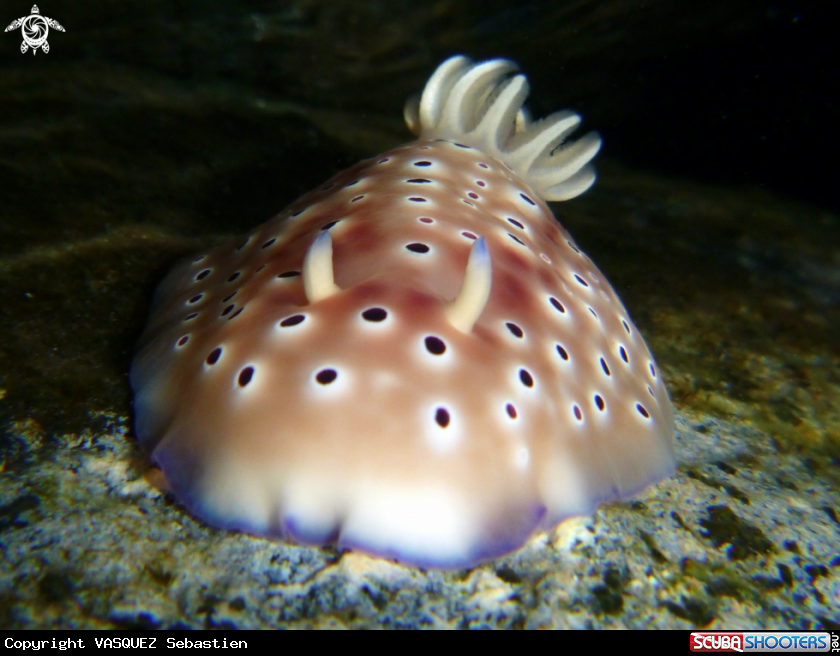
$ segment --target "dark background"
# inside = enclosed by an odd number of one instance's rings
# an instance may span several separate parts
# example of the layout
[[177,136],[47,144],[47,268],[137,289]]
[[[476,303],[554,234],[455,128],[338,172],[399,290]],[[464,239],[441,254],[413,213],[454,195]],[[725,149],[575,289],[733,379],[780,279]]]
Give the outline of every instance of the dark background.
[[[224,80],[253,89],[267,97],[396,117],[407,94],[420,87],[432,68],[445,57],[460,52],[478,59],[505,55],[518,61],[533,83],[532,107],[536,115],[569,105],[604,135],[604,154],[635,166],[686,177],[743,186],[761,186],[836,210],[840,208],[837,147],[840,143],[836,86],[836,3],[831,0],[709,0],[702,2],[675,0],[509,2],[481,0],[411,2],[406,0],[256,2],[178,0],[139,2],[119,2],[51,0],[41,7],[43,14],[60,20],[68,32],[51,37],[52,54],[20,57],[18,32],[3,35],[0,45],[0,68],[25,74],[35,67],[61,63],[122,66],[163,74],[182,85]],[[3,24],[29,12],[28,0],[1,3]]]

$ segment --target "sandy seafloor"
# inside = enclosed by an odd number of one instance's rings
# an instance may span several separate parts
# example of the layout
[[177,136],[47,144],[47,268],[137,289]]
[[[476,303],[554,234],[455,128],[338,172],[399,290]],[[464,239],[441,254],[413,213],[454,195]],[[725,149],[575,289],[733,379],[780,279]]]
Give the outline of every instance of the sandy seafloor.
[[[309,628],[840,628],[840,310],[840,216],[768,191],[692,181],[600,157],[597,187],[577,200],[553,206],[558,217],[613,283],[656,356],[677,409],[677,473],[629,502],[603,505],[594,516],[571,520],[507,557],[461,572],[422,571],[358,554],[291,545],[208,528],[148,482],[148,462],[133,438],[127,369],[155,285],[175,259],[252,227],[346,165],[406,140],[396,103],[407,87],[327,106],[319,93],[350,94],[336,84],[342,73],[362,85],[387,84],[407,72],[419,84],[436,62],[431,55],[367,68],[357,62],[359,45],[342,43],[346,67],[315,59],[312,74],[320,83],[289,100],[266,83],[160,71],[147,63],[199,53],[221,23],[195,21],[185,28],[192,45],[177,51],[179,32],[111,17],[111,33],[86,9],[87,33],[67,3],[46,10],[68,26],[68,34],[51,36],[52,53],[0,68],[0,409],[5,433],[0,438],[0,627]],[[299,17],[281,13],[248,17],[249,44],[287,45],[290,71],[300,42],[321,43],[324,34],[307,35]],[[101,52],[134,37],[134,28],[144,36],[146,64],[133,66]],[[402,52],[398,34],[376,56]],[[242,66],[232,45],[220,68]]]

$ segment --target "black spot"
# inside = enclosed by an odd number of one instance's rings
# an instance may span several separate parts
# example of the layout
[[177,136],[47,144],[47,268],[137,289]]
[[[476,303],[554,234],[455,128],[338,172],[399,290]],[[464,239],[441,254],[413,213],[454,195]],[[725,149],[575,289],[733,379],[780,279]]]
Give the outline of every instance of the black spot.
[[241,371],[238,377],[238,383],[240,387],[244,387],[249,384],[253,376],[254,372],[254,367],[248,366]]
[[595,397],[594,397],[596,405],[600,411],[604,411],[606,406],[605,405],[604,399],[599,395],[595,395]]
[[290,270],[292,271],[287,271],[282,273],[277,276],[279,278],[288,278],[295,277],[300,275],[300,272],[295,270]]
[[360,182],[360,180],[356,180],[348,184],[344,187],[347,188],[354,186]]
[[428,245],[421,243],[411,243],[405,247],[410,251],[416,253],[427,253],[430,249]]
[[202,255],[197,257],[191,262],[194,264],[198,263],[202,261],[206,258],[206,255]]
[[513,335],[518,338],[523,338],[524,334],[523,330],[517,325],[511,322],[506,322],[506,326]]
[[601,368],[607,376],[611,376],[611,373],[609,368],[604,358],[602,356],[600,359]]
[[627,334],[629,334],[631,333],[630,328],[628,324],[625,320],[622,320],[622,324]]
[[209,365],[214,365],[219,359],[222,353],[222,347],[217,347],[206,357],[206,363]]
[[328,230],[334,226],[339,222],[337,221],[333,221],[328,223],[321,227],[320,231],[324,231]]
[[523,193],[520,193],[520,197],[528,203],[533,206],[537,205],[536,204],[532,199]]
[[413,202],[420,203],[424,203],[428,200],[422,197],[409,197],[408,201],[409,200]]
[[428,224],[430,224],[434,222],[434,220],[430,218],[426,217],[421,217],[420,219],[419,217],[419,221]]
[[377,307],[365,310],[362,314],[363,319],[370,322],[381,322],[387,318],[387,311],[382,308]]
[[565,313],[566,311],[565,307],[555,298],[554,297],[550,297],[550,302],[554,308],[558,311],[562,313]]
[[573,413],[575,417],[578,421],[582,421],[583,419],[583,415],[581,410],[578,405],[573,405]]
[[474,200],[475,200],[479,199],[479,195],[473,192],[468,192],[468,196]]
[[293,218],[298,216],[302,214],[307,208],[304,208],[292,214],[292,216]]
[[446,351],[446,346],[444,342],[439,338],[435,336],[429,336],[425,338],[425,345],[427,350],[431,353],[435,355],[441,355]]
[[578,283],[586,287],[589,287],[589,285],[580,275],[576,274],[574,274],[574,276]]
[[558,353],[562,359],[568,361],[569,359],[569,355],[565,348],[559,344],[555,346]]
[[238,291],[239,290],[235,291],[230,294],[222,300],[222,303],[224,303],[228,301],[235,296],[238,292]]
[[597,314],[592,307],[587,306],[589,311],[593,316],[594,318],[598,319],[598,315]]
[[626,350],[623,345],[619,347],[619,352],[622,359],[625,363],[629,363],[629,358],[627,353]]
[[333,369],[328,369],[323,369],[316,374],[316,379],[318,383],[322,385],[326,385],[330,384],[336,380],[338,373]]
[[511,233],[507,233],[509,237],[521,245],[526,245],[521,240],[512,234]]
[[415,179],[411,179],[407,180],[408,183],[415,184],[427,184],[431,183],[431,181],[427,179],[417,178]]
[[225,308],[221,314],[221,316],[225,316],[229,314],[234,308],[236,304],[231,304]]
[[514,419],[517,418],[517,413],[516,409],[514,405],[510,403],[506,404],[506,411],[510,418]]
[[486,187],[486,183],[485,182],[481,180],[477,180],[476,183],[476,185],[482,187]]
[[203,294],[199,294],[189,299],[188,304],[194,304],[201,300],[203,298]]
[[228,318],[229,321],[237,317],[243,311],[244,307],[244,306],[240,308]]
[[656,376],[656,371],[654,366],[652,362],[650,364],[649,362],[649,367],[651,374],[655,379]]
[[289,327],[297,325],[301,323],[306,319],[305,315],[301,314],[297,314],[286,318],[279,323],[280,327]]
[[431,162],[429,161],[419,161],[414,163],[414,166],[421,167],[426,167],[431,166]]
[[236,250],[236,251],[240,251],[249,243],[251,238],[249,237],[245,239],[245,240]]
[[638,403],[636,405],[636,409],[642,416],[646,418],[650,418],[649,412],[647,411],[645,407]]
[[198,313],[189,313],[184,319],[184,321],[188,321],[193,319],[197,317],[198,315]]
[[237,271],[232,274],[227,280],[227,282],[231,282],[235,281],[240,275],[242,273]]
[[450,422],[450,416],[448,411],[444,408],[440,407],[441,408],[437,408],[435,415],[435,420],[441,428],[446,428]]
[[210,275],[211,271],[210,269],[205,269],[197,274],[195,278],[195,280],[202,280],[206,278]]
[[189,341],[189,337],[188,335],[184,335],[178,340],[177,345],[179,346],[183,346]]
[[528,371],[524,369],[520,369],[519,373],[519,377],[522,383],[527,387],[533,387],[534,383],[533,377],[531,375]]
[[580,253],[580,250],[569,241],[567,239],[567,243],[572,250],[577,253]]
[[647,389],[650,395],[655,397],[655,395],[651,387],[649,386],[647,386]]
[[356,202],[364,198],[366,196],[362,195],[360,195],[355,197],[349,202]]
[[485,169],[489,169],[489,167],[487,164],[483,163],[479,163],[478,166],[481,168]]
[[261,248],[265,249],[266,248],[270,247],[272,245],[277,241],[274,237],[263,244]]
[[472,149],[472,148],[466,145],[455,142],[453,142],[455,146],[456,146],[463,149]]
[[380,160],[376,163],[382,164],[380,163],[386,163],[391,160],[389,159],[391,158],[384,158]]
[[465,231],[460,234],[469,239],[473,240],[478,239],[476,235],[470,232]]
[[517,227],[524,230],[524,225],[520,222],[514,219],[509,217],[507,220],[508,222]]
[[462,199],[462,202],[467,205],[471,207],[475,208],[475,205],[469,201]]

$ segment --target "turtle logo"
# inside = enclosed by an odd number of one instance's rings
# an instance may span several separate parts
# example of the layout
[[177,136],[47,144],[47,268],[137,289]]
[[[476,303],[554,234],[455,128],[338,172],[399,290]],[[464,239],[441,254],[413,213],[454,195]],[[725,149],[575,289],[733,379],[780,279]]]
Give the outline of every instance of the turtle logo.
[[33,5],[30,15],[15,20],[4,30],[7,32],[14,30],[20,27],[22,32],[23,40],[21,47],[21,52],[26,53],[29,48],[32,48],[33,55],[37,53],[38,48],[42,48],[45,54],[49,52],[49,45],[47,41],[47,37],[50,27],[61,32],[65,32],[65,29],[55,20],[41,15],[37,5]]

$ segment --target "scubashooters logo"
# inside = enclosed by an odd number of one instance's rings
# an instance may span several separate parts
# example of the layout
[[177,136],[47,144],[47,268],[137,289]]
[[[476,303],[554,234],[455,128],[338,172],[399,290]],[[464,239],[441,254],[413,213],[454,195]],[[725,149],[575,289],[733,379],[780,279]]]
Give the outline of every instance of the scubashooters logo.
[[690,638],[690,651],[695,652],[826,652],[833,649],[835,641],[828,632],[802,632],[792,631],[786,632],[774,631],[754,632],[692,632]]
[[37,5],[33,5],[30,15],[19,18],[13,21],[4,31],[9,32],[20,27],[23,38],[20,52],[25,53],[31,47],[34,56],[40,47],[44,53],[48,53],[50,48],[47,38],[50,27],[61,32],[65,32],[64,28],[55,20],[41,15]]

